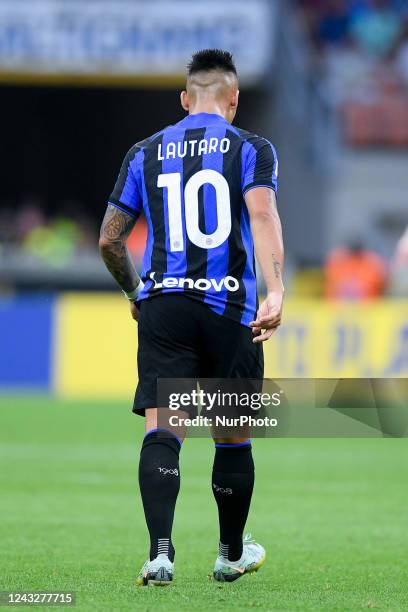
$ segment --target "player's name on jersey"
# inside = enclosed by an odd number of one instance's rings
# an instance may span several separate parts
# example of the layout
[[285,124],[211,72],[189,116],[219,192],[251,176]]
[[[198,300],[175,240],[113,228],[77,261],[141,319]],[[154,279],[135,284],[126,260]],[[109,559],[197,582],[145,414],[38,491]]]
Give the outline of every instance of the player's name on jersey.
[[181,158],[188,156],[192,157],[219,152],[223,154],[228,152],[230,147],[230,139],[225,137],[221,139],[214,137],[208,139],[196,140],[185,140],[177,142],[170,142],[164,145],[161,142],[158,146],[158,160]]

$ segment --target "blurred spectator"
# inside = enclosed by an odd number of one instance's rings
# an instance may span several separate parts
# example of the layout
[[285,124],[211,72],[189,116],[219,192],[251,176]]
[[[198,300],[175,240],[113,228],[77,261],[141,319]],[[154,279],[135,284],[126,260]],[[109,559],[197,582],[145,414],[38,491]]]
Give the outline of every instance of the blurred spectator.
[[317,34],[319,39],[323,44],[330,45],[335,45],[344,44],[346,41],[349,33],[350,21],[350,16],[348,6],[346,0],[328,0],[319,23]]
[[32,255],[40,259],[46,260],[49,265],[57,268],[62,266],[72,257],[75,252],[76,246],[79,240],[79,228],[71,221],[67,219],[58,219],[45,226],[37,226],[30,231],[25,238],[24,243],[25,250]]
[[[0,211],[0,254],[10,254],[28,257],[31,261],[35,260],[54,268],[61,268],[73,262],[77,256],[90,255],[99,258],[97,245],[100,221],[88,216],[80,202],[72,199],[61,200],[55,204],[55,214],[51,217],[44,212],[45,208],[41,199],[35,196],[24,197],[23,202],[3,202]],[[136,263],[140,264],[145,248],[147,237],[147,225],[146,220],[142,215],[128,239],[128,247]]]
[[325,265],[325,297],[336,300],[368,300],[380,297],[384,292],[386,280],[386,269],[384,261],[375,253],[364,248],[362,240],[354,237],[344,248],[337,249],[330,254]]
[[57,216],[51,218],[44,213],[45,208],[41,199],[35,196],[24,197],[21,202],[3,202],[0,211],[0,251],[29,256],[43,261],[54,267],[62,267],[76,255],[87,252],[97,253],[97,237],[96,222],[83,213],[83,208],[80,202],[74,200],[63,202],[58,202],[55,207]]
[[367,9],[360,12],[355,16],[351,25],[351,34],[358,43],[361,49],[371,55],[379,57],[384,57],[390,53],[394,48],[401,32],[401,20],[389,0],[370,0]]
[[22,203],[21,207],[18,208],[14,222],[15,239],[18,241],[24,240],[25,236],[36,227],[40,227],[46,223],[45,216],[43,212],[40,199],[36,197],[31,196]]
[[331,0],[325,3],[317,0],[300,0],[304,18],[319,51],[316,55],[316,68],[322,71],[322,89],[330,106],[339,110],[346,141],[354,146],[384,146],[396,148],[408,146],[408,94],[408,0]]

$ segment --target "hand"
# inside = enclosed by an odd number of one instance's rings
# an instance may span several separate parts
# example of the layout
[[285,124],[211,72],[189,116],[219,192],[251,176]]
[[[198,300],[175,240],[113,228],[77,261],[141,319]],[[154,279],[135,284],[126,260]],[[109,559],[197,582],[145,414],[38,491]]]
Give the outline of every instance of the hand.
[[140,320],[139,319],[139,310],[136,305],[136,302],[131,301],[130,304],[130,309],[132,318],[136,321]]
[[283,292],[278,291],[276,292],[270,292],[260,306],[258,310],[256,320],[251,322],[250,325],[255,336],[253,340],[254,343],[264,342],[270,338],[280,324],[281,322],[283,296]]

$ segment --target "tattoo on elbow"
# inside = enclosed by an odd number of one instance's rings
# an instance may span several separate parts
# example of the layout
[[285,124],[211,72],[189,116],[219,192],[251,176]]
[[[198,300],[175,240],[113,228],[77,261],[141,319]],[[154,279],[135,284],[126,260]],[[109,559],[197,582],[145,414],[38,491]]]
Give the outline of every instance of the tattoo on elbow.
[[132,217],[110,204],[107,208],[100,232],[100,239],[102,243],[107,242],[125,242],[134,225],[135,221]]

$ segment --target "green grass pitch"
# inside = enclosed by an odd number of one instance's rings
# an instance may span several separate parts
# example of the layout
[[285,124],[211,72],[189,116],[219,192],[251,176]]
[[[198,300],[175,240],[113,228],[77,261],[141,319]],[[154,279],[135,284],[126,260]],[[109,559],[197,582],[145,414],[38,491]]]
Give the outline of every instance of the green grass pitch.
[[249,610],[359,610],[367,608],[382,610],[408,610],[408,457],[406,440],[374,439],[356,440],[279,439],[255,440],[256,486],[248,529],[267,548],[267,564],[257,575],[245,576],[234,584],[219,585],[209,578],[217,551],[217,517],[210,486],[210,473],[213,450],[210,440],[187,439],[181,455],[182,489],[175,518],[176,573],[174,585],[166,589],[133,587],[134,577],[147,556],[147,539],[137,484],[137,466],[143,420],[130,414],[124,402],[67,402],[38,397],[0,397],[0,590],[76,591],[78,610]]

